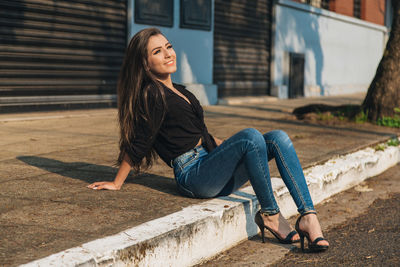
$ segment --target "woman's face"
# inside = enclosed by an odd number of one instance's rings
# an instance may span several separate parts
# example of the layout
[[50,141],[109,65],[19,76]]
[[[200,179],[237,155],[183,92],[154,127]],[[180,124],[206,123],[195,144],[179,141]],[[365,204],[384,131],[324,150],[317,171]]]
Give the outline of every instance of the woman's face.
[[167,78],[170,74],[175,72],[177,68],[176,65],[176,55],[174,50],[169,42],[163,35],[160,34],[150,37],[147,47],[148,56],[147,60],[148,66],[150,70],[153,74],[159,78],[163,79]]

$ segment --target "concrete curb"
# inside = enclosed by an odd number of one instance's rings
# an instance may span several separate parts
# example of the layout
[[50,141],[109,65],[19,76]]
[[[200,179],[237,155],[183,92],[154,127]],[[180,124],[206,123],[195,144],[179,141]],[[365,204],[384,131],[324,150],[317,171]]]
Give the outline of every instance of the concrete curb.
[[[118,234],[89,242],[77,247],[69,249],[29,263],[21,266],[165,266],[190,266],[198,263],[219,253],[256,234],[258,230],[252,219],[258,208],[258,202],[251,187],[247,187],[238,192],[226,197],[211,200],[185,208],[183,210],[129,229]],[[370,177],[375,176],[400,162],[400,147],[386,146],[382,152],[369,147],[356,152],[334,158],[322,164],[311,167],[304,170],[309,188],[315,204],[339,192],[349,188]],[[284,216],[296,215],[296,207],[281,179],[272,178],[273,185],[279,205]]]
[[232,97],[219,98],[218,101],[218,105],[232,105],[251,104],[259,104],[278,101],[278,97],[267,96],[263,95],[265,96],[258,96],[256,97],[252,96]]

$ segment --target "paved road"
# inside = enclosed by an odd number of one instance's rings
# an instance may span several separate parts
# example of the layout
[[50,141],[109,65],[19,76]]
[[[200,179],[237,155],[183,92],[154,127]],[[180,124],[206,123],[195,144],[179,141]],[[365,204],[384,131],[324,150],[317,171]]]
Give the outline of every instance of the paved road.
[[269,243],[263,244],[258,236],[244,242],[230,250],[217,256],[214,260],[200,266],[209,266],[272,266],[276,267],[287,266],[400,266],[400,245],[398,241],[400,237],[400,165],[397,165],[377,177],[371,178],[360,185],[337,195],[317,206],[322,225],[325,230],[325,236],[329,239],[331,247],[327,252],[316,254],[303,254],[299,247],[290,245],[284,246],[276,243],[271,236]]
[[[89,241],[111,235],[154,219],[168,215],[190,205],[200,203],[205,200],[182,197],[177,192],[171,168],[159,161],[150,171],[138,176],[130,175],[121,191],[98,191],[86,189],[86,185],[95,181],[113,179],[117,170],[113,166],[118,154],[118,134],[116,109],[41,112],[25,114],[0,114],[0,266],[13,266],[35,260],[66,249],[77,246]],[[249,104],[237,106],[212,106],[205,109],[206,122],[211,133],[223,139],[246,127],[254,127],[263,132],[278,129],[285,130],[293,140],[303,167],[309,166],[339,154],[344,154],[400,134],[399,129],[381,127],[368,124],[338,124],[315,121],[299,121],[290,113],[293,108],[316,102],[332,105],[361,103],[363,97],[359,95],[340,97],[307,98],[291,100],[281,100],[257,105]],[[272,175],[277,176],[276,168],[271,164]]]

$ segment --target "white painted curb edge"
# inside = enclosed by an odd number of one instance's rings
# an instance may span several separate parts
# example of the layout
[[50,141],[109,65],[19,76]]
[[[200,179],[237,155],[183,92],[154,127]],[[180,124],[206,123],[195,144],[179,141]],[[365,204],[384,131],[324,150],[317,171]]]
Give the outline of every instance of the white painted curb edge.
[[[251,187],[246,187],[240,191],[227,197],[209,200],[197,205],[190,206],[170,215],[148,222],[111,236],[89,242],[77,247],[69,249],[29,263],[21,266],[144,266],[188,266],[193,265],[213,256],[256,234],[258,230],[253,220],[254,215],[258,208],[258,202]],[[376,151],[372,148],[368,148],[352,153],[334,158],[322,164],[304,170],[309,187],[314,203],[316,204],[337,193],[353,186],[370,177],[377,175],[400,162],[400,147],[391,146],[382,151]],[[274,188],[281,211],[286,217],[296,215],[296,207],[281,179],[272,178]]]

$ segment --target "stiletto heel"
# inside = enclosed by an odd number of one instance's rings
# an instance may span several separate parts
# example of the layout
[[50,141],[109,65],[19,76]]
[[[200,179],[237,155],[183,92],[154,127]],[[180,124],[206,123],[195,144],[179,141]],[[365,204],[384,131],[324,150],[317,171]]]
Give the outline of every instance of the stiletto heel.
[[262,242],[265,243],[265,235],[264,228],[259,226],[262,236]]
[[317,244],[319,241],[326,240],[326,239],[322,237],[318,237],[314,240],[312,242],[309,236],[309,233],[300,229],[299,224],[302,217],[309,214],[316,214],[316,212],[311,211],[313,212],[308,212],[301,215],[300,216],[297,220],[295,226],[296,231],[299,233],[301,245],[302,252],[305,252],[304,245],[304,238],[307,238],[309,252],[321,252],[327,250],[329,247],[329,245],[319,245]]
[[292,241],[292,237],[298,233],[294,230],[287,235],[286,238],[282,239],[277,233],[267,226],[264,223],[263,219],[261,215],[261,211],[258,211],[256,214],[254,219],[256,224],[257,224],[261,232],[262,238],[262,242],[265,243],[265,229],[266,229],[271,232],[280,243],[285,244],[290,244],[299,242],[299,240]]
[[304,235],[300,235],[299,233],[300,239],[302,252],[304,252]]

